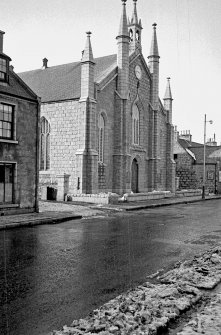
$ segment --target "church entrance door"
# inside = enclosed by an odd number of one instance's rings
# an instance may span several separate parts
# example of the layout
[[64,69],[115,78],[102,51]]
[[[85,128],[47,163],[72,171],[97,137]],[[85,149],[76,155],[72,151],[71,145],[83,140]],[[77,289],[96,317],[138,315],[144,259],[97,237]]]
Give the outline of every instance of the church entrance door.
[[136,159],[134,159],[132,163],[132,167],[131,180],[131,189],[133,193],[138,193],[138,163]]

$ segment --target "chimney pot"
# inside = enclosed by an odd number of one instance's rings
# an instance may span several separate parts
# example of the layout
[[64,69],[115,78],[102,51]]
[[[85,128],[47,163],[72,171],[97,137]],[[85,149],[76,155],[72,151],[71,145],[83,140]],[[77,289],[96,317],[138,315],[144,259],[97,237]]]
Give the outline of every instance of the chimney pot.
[[48,68],[48,60],[49,59],[45,58],[43,60],[43,67],[41,68],[45,69]]
[[0,53],[3,53],[3,35],[6,33],[0,30]]

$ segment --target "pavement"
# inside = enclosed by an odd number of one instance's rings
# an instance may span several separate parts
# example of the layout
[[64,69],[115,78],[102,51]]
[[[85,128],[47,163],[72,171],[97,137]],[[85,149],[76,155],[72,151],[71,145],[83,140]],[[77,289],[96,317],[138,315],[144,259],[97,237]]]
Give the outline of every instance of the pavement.
[[[185,203],[184,204],[202,201],[201,196],[196,196],[192,197],[188,196],[189,197],[175,197],[162,199],[141,201],[137,202],[123,202],[116,204],[108,204],[104,205],[88,203],[70,202],[42,201],[39,202],[39,213],[34,213],[13,215],[1,216],[0,219],[0,230],[20,227],[25,226],[31,226],[45,224],[57,224],[66,221],[88,217],[106,215],[115,212],[132,211],[165,206],[175,205]],[[221,199],[221,195],[207,195],[205,201],[217,199]]]

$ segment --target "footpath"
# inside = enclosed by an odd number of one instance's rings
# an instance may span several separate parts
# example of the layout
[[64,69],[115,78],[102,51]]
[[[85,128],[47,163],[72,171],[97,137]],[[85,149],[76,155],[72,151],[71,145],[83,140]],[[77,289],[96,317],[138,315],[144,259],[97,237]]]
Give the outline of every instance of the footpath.
[[[123,202],[116,204],[112,204],[104,205],[87,203],[71,202],[42,201],[39,202],[39,213],[0,216],[0,230],[16,228],[18,227],[31,226],[45,224],[56,224],[67,221],[89,217],[104,215],[108,215],[115,212],[132,211],[145,209],[166,206],[181,204],[185,203],[186,204],[202,201],[201,196],[196,196],[192,197],[177,197],[154,200],[150,200],[135,202]],[[213,195],[208,195],[204,201],[217,199],[221,199],[221,196]]]

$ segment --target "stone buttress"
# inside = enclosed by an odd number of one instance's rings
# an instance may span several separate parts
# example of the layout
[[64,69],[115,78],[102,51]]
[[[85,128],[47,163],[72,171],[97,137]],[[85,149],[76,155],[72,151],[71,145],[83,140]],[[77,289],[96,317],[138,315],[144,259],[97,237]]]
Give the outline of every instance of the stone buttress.
[[79,131],[79,148],[76,153],[76,168],[77,188],[77,192],[88,194],[97,193],[98,189],[98,154],[96,150],[96,101],[94,97],[94,68],[95,66],[90,39],[91,32],[87,32],[87,38],[85,48],[82,55],[81,66],[81,97],[79,101],[79,125],[78,123]]
[[167,174],[166,185],[166,189],[172,191],[170,192],[175,192],[175,177],[174,179],[175,173],[175,163],[173,159],[174,136],[174,129],[172,123],[172,101],[173,101],[170,84],[170,79],[168,76],[167,80],[167,84],[164,99],[164,108],[167,112],[167,148],[166,146],[167,156],[166,160],[167,164]]
[[128,30],[126,11],[126,0],[122,0],[122,13],[120,23],[119,32],[117,38],[118,49],[117,58],[118,72],[118,76],[115,105],[114,126],[114,143],[113,166],[113,191],[120,194],[124,193],[126,190],[126,175],[127,145],[127,140],[128,134],[126,134],[126,120],[129,110],[129,105],[128,101],[129,93],[129,39],[130,41]]
[[152,140],[151,150],[150,171],[152,172],[152,176],[151,181],[152,181],[151,190],[158,190],[160,183],[160,159],[159,154],[160,150],[160,117],[159,112],[160,114],[159,107],[159,58],[160,58],[158,50],[158,45],[157,41],[156,28],[157,24],[155,22],[153,25],[153,33],[150,54],[148,57],[148,63],[152,78],[151,93],[151,105],[152,113],[151,117],[152,121],[152,125],[151,142]]

